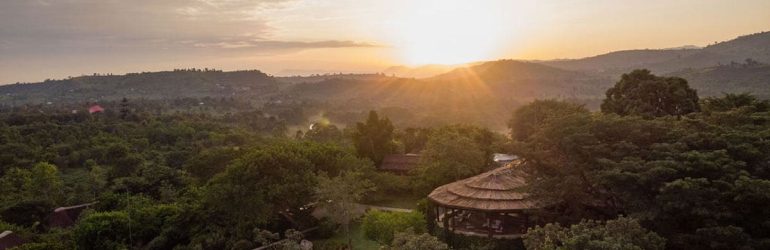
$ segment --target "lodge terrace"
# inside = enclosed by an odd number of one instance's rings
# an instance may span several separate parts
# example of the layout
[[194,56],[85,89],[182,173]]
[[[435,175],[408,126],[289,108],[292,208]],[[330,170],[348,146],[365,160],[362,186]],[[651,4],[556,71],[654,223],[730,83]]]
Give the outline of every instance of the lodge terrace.
[[517,162],[513,162],[485,173],[438,187],[429,194],[428,198],[432,204],[432,216],[437,226],[448,232],[469,236],[475,236],[499,239],[513,239],[520,238],[526,231],[528,227],[538,220],[532,211],[540,209],[534,202],[526,199],[526,194],[522,190],[525,185],[523,173],[518,167]]

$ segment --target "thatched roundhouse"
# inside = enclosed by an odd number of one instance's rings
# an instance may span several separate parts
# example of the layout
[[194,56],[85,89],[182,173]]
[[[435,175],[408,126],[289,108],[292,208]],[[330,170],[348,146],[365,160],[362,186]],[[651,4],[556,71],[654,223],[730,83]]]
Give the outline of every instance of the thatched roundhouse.
[[437,225],[451,232],[465,235],[478,236],[485,236],[495,238],[519,238],[532,223],[531,212],[539,208],[536,203],[526,198],[526,194],[523,189],[526,183],[523,177],[523,172],[518,169],[516,163],[511,163],[507,165],[482,174],[438,187],[427,196],[433,205],[433,216]]

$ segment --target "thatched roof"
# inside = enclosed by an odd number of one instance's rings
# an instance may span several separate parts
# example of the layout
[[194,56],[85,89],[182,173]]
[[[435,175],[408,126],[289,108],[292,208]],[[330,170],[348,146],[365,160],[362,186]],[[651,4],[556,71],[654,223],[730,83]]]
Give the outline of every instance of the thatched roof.
[[532,209],[536,208],[534,202],[525,199],[526,194],[522,190],[525,185],[525,181],[523,177],[523,173],[515,162],[505,166],[497,168],[488,172],[472,177],[438,187],[429,194],[428,198],[433,201],[443,206],[454,208],[474,210],[495,211],[499,212]]
[[24,244],[24,240],[18,236],[18,235],[11,231],[2,231],[4,232],[0,232],[0,249],[6,249],[10,248]]
[[381,164],[379,169],[387,171],[403,172],[407,172],[413,170],[419,164],[420,156],[416,154],[393,154],[385,156]]
[[83,210],[97,203],[95,202],[72,206],[56,208],[53,213],[49,215],[48,220],[49,226],[54,227],[59,227],[64,228],[68,227],[73,226]]

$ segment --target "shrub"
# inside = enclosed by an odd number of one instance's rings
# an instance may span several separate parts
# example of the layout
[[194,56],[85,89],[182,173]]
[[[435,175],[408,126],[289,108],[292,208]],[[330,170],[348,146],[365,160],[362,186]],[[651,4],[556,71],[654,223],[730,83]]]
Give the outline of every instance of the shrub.
[[365,215],[362,226],[366,237],[382,244],[388,244],[392,242],[394,238],[394,234],[398,232],[403,232],[412,227],[415,233],[424,233],[426,230],[426,221],[423,215],[418,212],[403,213],[397,212],[385,212],[372,210]]
[[415,234],[413,230],[409,229],[404,232],[400,232],[396,233],[389,249],[390,250],[410,250],[414,249],[429,250],[448,250],[449,248],[447,244],[441,241],[437,238],[426,233],[420,234]]
[[100,213],[94,213],[87,216],[80,221],[74,230],[74,236],[75,242],[79,249],[128,249],[127,245],[129,236],[129,226],[128,228],[129,219],[128,214],[124,212],[104,212]]

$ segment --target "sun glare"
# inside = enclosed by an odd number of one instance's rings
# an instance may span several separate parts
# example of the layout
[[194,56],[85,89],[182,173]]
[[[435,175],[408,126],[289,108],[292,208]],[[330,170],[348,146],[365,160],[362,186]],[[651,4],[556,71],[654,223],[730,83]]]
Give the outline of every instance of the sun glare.
[[496,52],[499,52],[505,29],[504,11],[487,1],[440,0],[442,1],[422,1],[406,10],[394,29],[395,45],[404,63],[412,65],[431,64],[456,64],[488,59],[492,58]]

